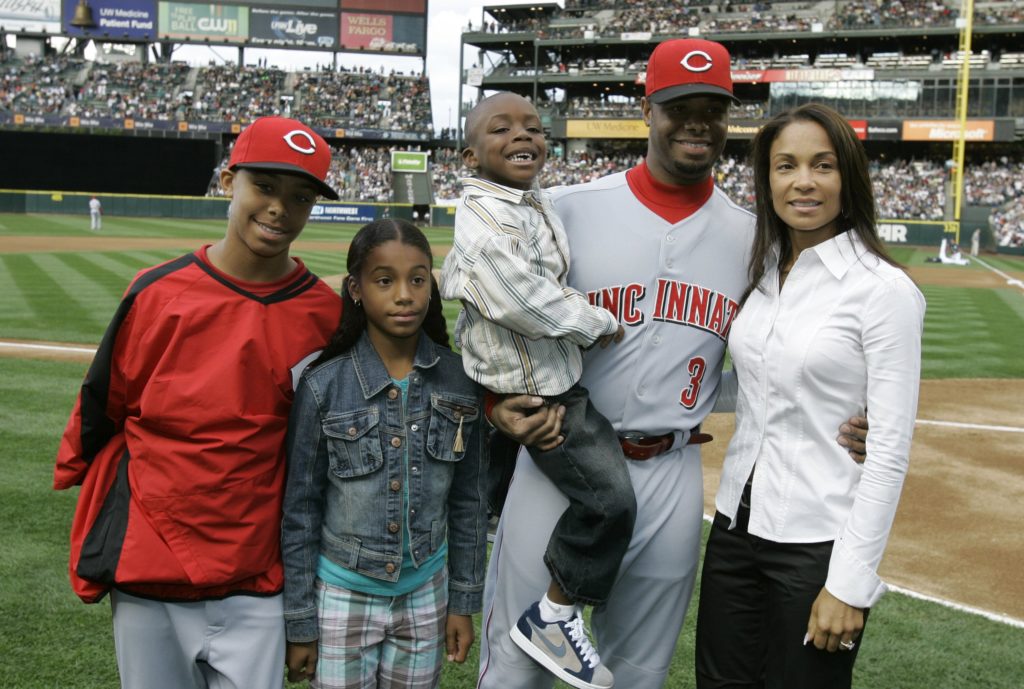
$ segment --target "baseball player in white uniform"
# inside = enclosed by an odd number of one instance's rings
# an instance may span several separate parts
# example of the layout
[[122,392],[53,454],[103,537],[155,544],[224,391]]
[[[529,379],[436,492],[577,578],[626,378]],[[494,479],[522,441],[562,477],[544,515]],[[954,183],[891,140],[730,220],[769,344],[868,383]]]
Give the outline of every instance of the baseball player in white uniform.
[[102,204],[96,196],[92,196],[89,201],[90,219],[90,229],[94,231],[100,230],[102,226]]
[[[721,44],[699,39],[676,39],[659,44],[649,60],[642,110],[650,131],[645,162],[628,171],[553,192],[552,201],[567,231],[572,261],[567,283],[614,313],[625,327],[625,338],[618,346],[588,351],[581,383],[621,437],[628,464],[638,508],[632,540],[607,604],[594,610],[591,623],[602,658],[622,689],[656,689],[665,681],[697,575],[703,506],[698,426],[716,403],[727,333],[747,281],[746,269],[753,233],[753,217],[714,187],[711,172],[725,145],[732,89],[729,54]],[[554,525],[568,502],[525,452],[521,451],[498,528],[486,581],[479,689],[535,689],[552,686],[551,677],[512,643],[508,630],[549,581],[542,555]],[[492,419],[505,432],[530,445],[556,424],[556,410],[525,417],[523,411],[541,402],[520,397],[497,404]]]

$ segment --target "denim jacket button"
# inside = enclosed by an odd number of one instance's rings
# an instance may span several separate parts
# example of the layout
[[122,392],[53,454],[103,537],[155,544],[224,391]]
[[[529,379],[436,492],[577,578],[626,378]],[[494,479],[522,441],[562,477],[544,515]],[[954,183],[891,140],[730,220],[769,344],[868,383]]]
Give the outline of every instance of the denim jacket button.
[[390,443],[393,447],[398,448],[402,445],[402,441],[401,438],[397,437],[393,437],[390,442]]
[[395,564],[390,562],[385,565],[385,572],[389,574],[393,574],[395,572],[396,568]]
[[388,524],[388,531],[393,534],[398,532],[399,530],[399,526],[396,522],[392,522]]
[[401,485],[400,481],[396,480],[392,480],[390,483],[390,487],[391,491],[397,492],[401,487]]
[[419,425],[417,424],[412,424],[410,428],[412,430],[411,431],[415,432],[419,430]]
[[393,400],[397,398],[399,394],[398,390],[394,388],[391,388],[388,393],[388,395],[389,399]]
[[347,430],[347,434],[351,437],[354,437],[357,433],[358,432],[356,428],[355,427],[351,427]]

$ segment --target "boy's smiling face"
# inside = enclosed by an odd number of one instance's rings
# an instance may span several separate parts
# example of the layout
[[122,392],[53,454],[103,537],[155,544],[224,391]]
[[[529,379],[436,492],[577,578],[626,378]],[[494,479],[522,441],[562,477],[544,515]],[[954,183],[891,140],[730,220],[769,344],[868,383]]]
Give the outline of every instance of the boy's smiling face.
[[467,147],[463,152],[464,163],[480,177],[509,187],[526,190],[531,188],[546,159],[547,148],[540,117],[531,103],[521,96],[511,93],[500,93],[482,101],[472,110],[467,118]]
[[254,256],[265,258],[287,257],[289,246],[302,231],[317,198],[318,190],[315,183],[300,175],[239,168],[234,170],[224,170],[221,174],[221,184],[230,198],[227,242],[233,246],[244,247]]

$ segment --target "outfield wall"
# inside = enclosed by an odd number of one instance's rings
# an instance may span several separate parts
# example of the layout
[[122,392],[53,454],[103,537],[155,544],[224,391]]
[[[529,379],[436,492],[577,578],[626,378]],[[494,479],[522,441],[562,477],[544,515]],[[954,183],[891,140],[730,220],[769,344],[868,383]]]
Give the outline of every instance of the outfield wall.
[[[224,219],[227,214],[228,199],[221,197],[161,196],[122,194],[98,194],[105,216],[149,217],[195,219]],[[89,216],[88,202],[93,194],[76,192],[0,190],[0,212],[13,213],[66,214]],[[399,204],[348,202],[324,202],[316,204],[310,217],[310,222],[336,222],[364,224],[385,216],[413,220],[413,207],[408,204]],[[438,213],[439,218],[443,219],[444,213]]]

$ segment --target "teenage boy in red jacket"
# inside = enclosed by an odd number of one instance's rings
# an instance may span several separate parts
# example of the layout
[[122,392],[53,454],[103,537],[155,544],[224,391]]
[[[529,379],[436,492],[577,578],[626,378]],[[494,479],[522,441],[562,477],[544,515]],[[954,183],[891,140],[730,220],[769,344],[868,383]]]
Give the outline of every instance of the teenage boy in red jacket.
[[334,330],[340,318],[340,299],[288,251],[303,229],[317,196],[338,197],[324,180],[332,157],[324,139],[300,122],[284,118],[261,118],[243,131],[219,180],[231,199],[225,236],[215,244],[139,273],[124,295],[84,381],[58,452],[54,485],[59,490],[81,485],[71,533],[70,575],[75,592],[87,603],[97,602],[110,591],[116,653],[123,688],[180,689],[221,685],[252,689],[281,689],[284,664],[283,582],[279,535],[285,466],[283,443],[296,377]]

